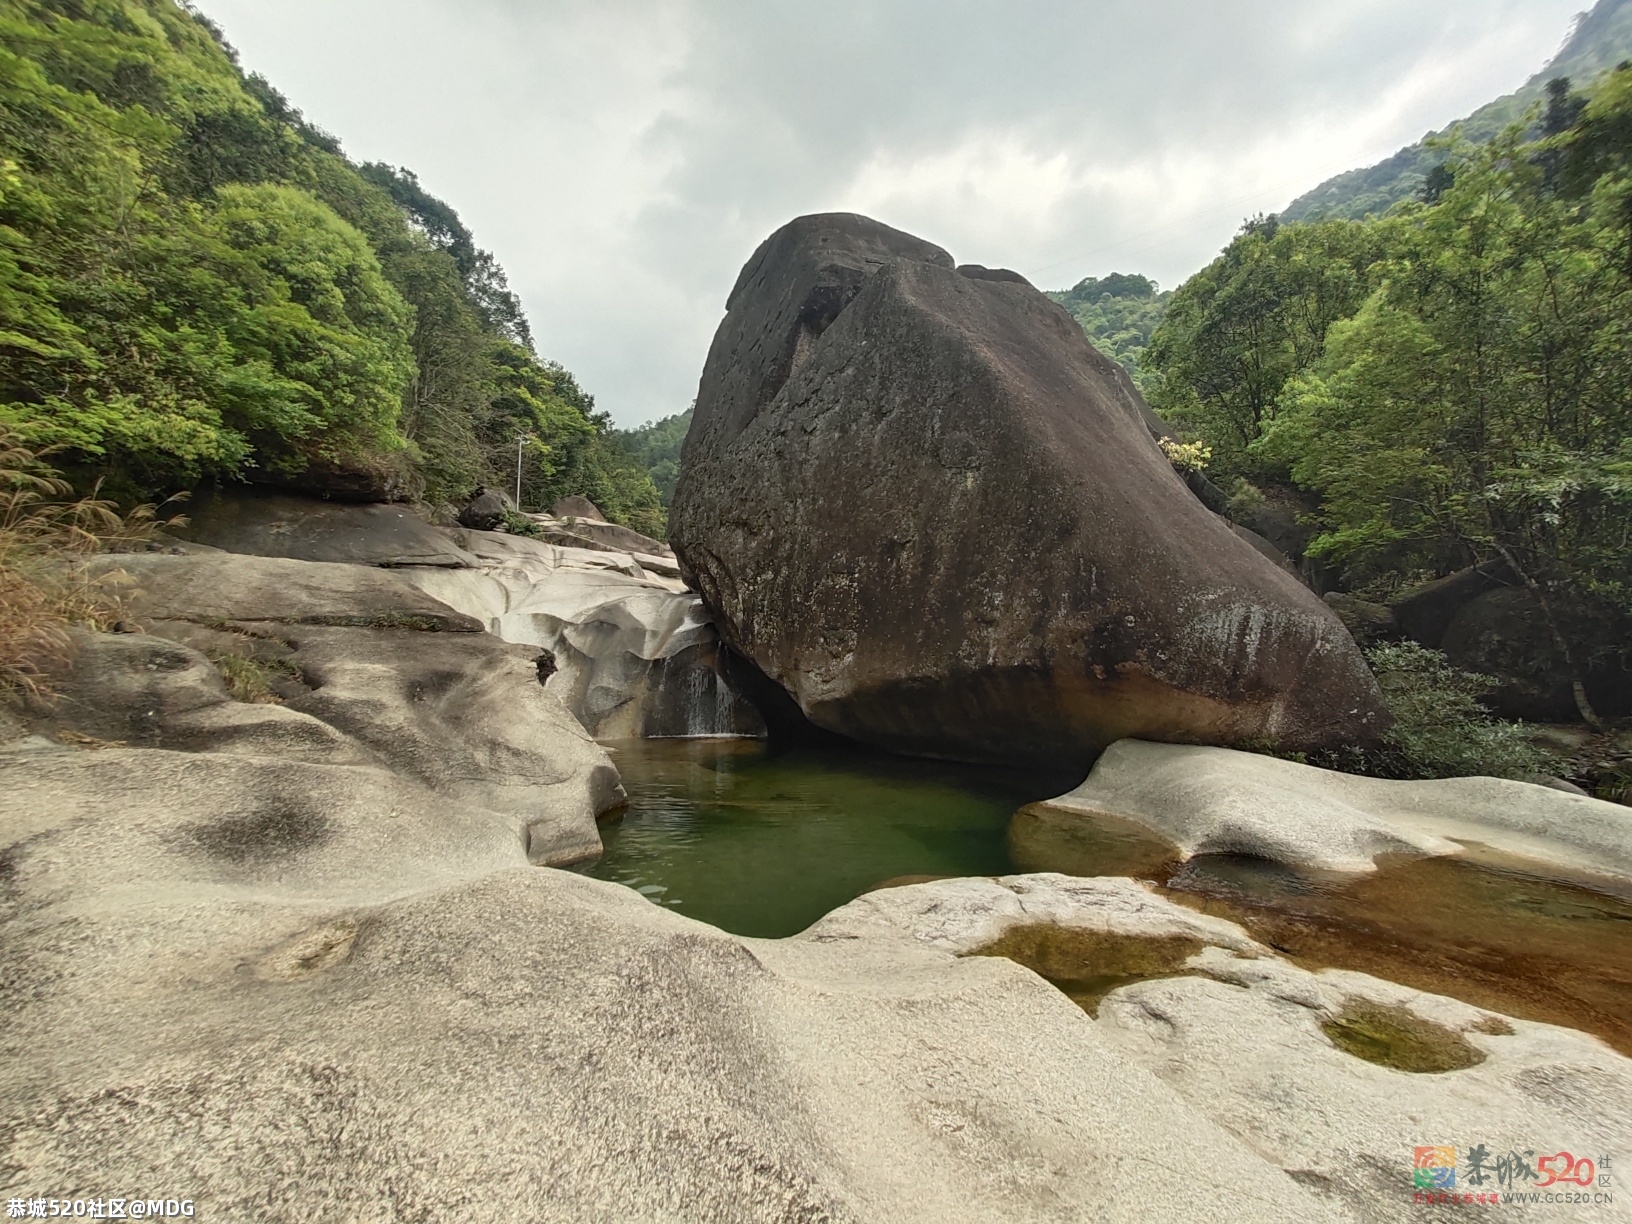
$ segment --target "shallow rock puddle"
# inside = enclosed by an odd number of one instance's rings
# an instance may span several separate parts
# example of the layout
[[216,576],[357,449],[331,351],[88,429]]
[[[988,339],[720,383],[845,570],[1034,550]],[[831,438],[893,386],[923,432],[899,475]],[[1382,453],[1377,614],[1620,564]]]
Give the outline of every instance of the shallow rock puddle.
[[1244,926],[1253,937],[1308,968],[1335,967],[1359,971],[1526,1019],[1563,1025],[1593,1033],[1623,1053],[1632,1055],[1632,898],[1536,875],[1527,865],[1483,852],[1467,858],[1383,859],[1373,875],[1340,877],[1299,874],[1261,861],[1201,857],[1161,880],[1171,899]]

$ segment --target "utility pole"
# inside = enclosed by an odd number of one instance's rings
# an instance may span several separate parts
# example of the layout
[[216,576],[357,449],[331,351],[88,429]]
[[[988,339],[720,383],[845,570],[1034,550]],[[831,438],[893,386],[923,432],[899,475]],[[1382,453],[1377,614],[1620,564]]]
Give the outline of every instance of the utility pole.
[[535,441],[535,434],[516,434],[516,513],[521,515],[521,457],[529,442]]

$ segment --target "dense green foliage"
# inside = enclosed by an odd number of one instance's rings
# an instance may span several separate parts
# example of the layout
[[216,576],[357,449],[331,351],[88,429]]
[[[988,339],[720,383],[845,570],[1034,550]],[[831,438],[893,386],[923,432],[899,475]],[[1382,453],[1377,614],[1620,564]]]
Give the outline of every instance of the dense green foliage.
[[684,412],[630,430],[617,432],[618,444],[649,473],[658,490],[665,511],[671,506],[679,467],[680,452],[691,423],[695,405]]
[[1482,143],[1498,136],[1515,123],[1522,121],[1546,96],[1549,83],[1561,77],[1589,83],[1607,70],[1632,57],[1632,0],[1599,0],[1590,12],[1581,15],[1566,44],[1545,68],[1517,91],[1485,105],[1446,132],[1434,133],[1373,166],[1342,173],[1295,200],[1279,215],[1284,223],[1319,218],[1357,219],[1384,213],[1396,203],[1420,194],[1444,161],[1443,141],[1453,133],[1469,142]]
[[[1503,561],[1538,600],[1564,658],[1575,670],[1626,648],[1632,615],[1632,266],[1632,68],[1610,72],[1585,99],[1555,90],[1540,141],[1527,119],[1486,144],[1447,143],[1432,200],[1405,202],[1384,218],[1291,225],[1250,223],[1216,262],[1179,290],[1145,357],[1153,405],[1215,451],[1214,478],[1293,483],[1319,496],[1318,534],[1309,547],[1349,583],[1378,589],[1487,560]],[[1568,625],[1599,624],[1584,636]]]
[[526,435],[524,497],[533,506],[571,492],[591,496],[613,517],[649,527],[660,513],[656,490],[609,440],[609,423],[564,369],[536,358],[521,309],[492,256],[479,250],[455,213],[401,170],[352,164],[262,79],[244,76],[216,28],[173,0],[0,0],[0,421],[31,445],[60,448],[64,464],[80,479],[104,478],[131,499],[169,492],[202,479],[277,478],[308,468],[360,472],[442,501],[463,498],[479,483],[513,484],[518,436]]
[[[1393,254],[1380,268],[1381,285],[1352,318],[1334,325],[1323,357],[1286,385],[1282,408],[1256,446],[1266,462],[1286,465],[1296,483],[1321,493],[1325,530],[1313,547],[1349,566],[1440,569],[1466,557],[1499,555],[1515,569],[1632,612],[1632,576],[1625,542],[1632,527],[1632,183],[1623,165],[1574,192],[1548,190],[1543,169],[1509,137],[1459,158],[1456,181],[1437,205],[1409,211],[1387,225]],[[1632,101],[1632,72],[1616,74],[1594,105],[1602,120]],[[1601,154],[1583,128],[1575,130],[1574,160]]]
[[1366,652],[1394,720],[1381,755],[1369,763],[1373,771],[1408,778],[1483,776],[1519,778],[1549,772],[1550,757],[1530,741],[1522,727],[1493,719],[1480,701],[1495,687],[1494,679],[1452,668],[1443,654],[1412,643],[1379,644]]
[[1102,278],[1087,277],[1070,290],[1050,292],[1049,296],[1070,311],[1099,350],[1123,365],[1138,384],[1143,385],[1144,373],[1143,355],[1172,298],[1172,294],[1160,292],[1157,284],[1142,276],[1114,273]]
[[1339,221],[1284,227],[1274,218],[1252,220],[1218,259],[1172,294],[1168,309],[1146,355],[1145,392],[1155,408],[1177,422],[1194,422],[1213,451],[1212,468],[1233,475],[1245,466],[1245,454],[1277,412],[1282,389],[1293,375],[1308,368],[1321,356],[1330,324],[1353,313],[1369,294],[1373,268],[1384,251],[1382,235],[1366,223]]

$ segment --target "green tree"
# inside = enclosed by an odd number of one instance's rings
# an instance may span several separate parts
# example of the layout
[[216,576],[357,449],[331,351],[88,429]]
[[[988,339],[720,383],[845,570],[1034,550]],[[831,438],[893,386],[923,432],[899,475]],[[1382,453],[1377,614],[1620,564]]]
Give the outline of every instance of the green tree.
[[1251,220],[1218,259],[1176,291],[1145,355],[1144,388],[1154,409],[1213,449],[1212,470],[1223,478],[1255,472],[1259,465],[1251,448],[1278,413],[1286,383],[1321,358],[1330,325],[1354,312],[1370,291],[1373,267],[1388,246],[1388,225],[1338,220],[1285,227],[1270,217]]
[[598,496],[609,514],[661,525],[656,487],[611,443],[609,423],[566,370],[537,356],[523,312],[495,258],[481,250],[454,210],[428,193],[409,171],[348,162],[336,140],[313,127],[265,79],[244,75],[218,27],[172,0],[0,0],[0,420],[30,444],[63,447],[62,463],[82,482],[105,477],[130,500],[143,500],[193,482],[288,473],[317,458],[337,468],[413,470],[430,500],[459,500],[480,483],[509,484],[518,437],[531,437],[523,483],[541,498],[569,492]]
[[[208,34],[168,5],[119,27],[120,6],[102,5],[81,21],[49,15],[39,6],[9,4],[0,9],[0,135],[7,168],[0,201],[0,324],[6,343],[0,374],[0,417],[31,444],[64,447],[83,465],[116,470],[143,490],[190,481],[207,472],[237,474],[251,461],[298,466],[302,447],[316,453],[399,447],[394,421],[410,368],[402,336],[409,315],[363,237],[300,188],[210,182],[202,199],[174,198],[163,184],[208,179],[201,167],[230,160],[201,154],[199,132],[251,126],[253,106]],[[210,114],[230,117],[211,130]]]
[[[1577,700],[1591,720],[1578,675],[1589,661],[1563,626],[1578,610],[1632,614],[1632,581],[1625,543],[1632,531],[1632,260],[1628,258],[1628,180],[1608,171],[1573,200],[1548,188],[1548,164],[1524,144],[1522,124],[1486,146],[1456,149],[1454,180],[1434,207],[1408,207],[1393,228],[1394,256],[1380,268],[1382,283],[1352,320],[1334,326],[1323,358],[1293,382],[1255,452],[1289,466],[1296,482],[1321,493],[1323,530],[1310,549],[1358,570],[1444,570],[1450,565],[1500,556],[1539,599],[1560,651],[1577,670]],[[1613,107],[1605,103],[1595,114],[1606,125]]]
[[684,412],[656,421],[650,421],[633,430],[619,431],[616,436],[619,446],[647,471],[658,490],[665,512],[671,505],[679,468],[680,453],[694,414],[694,405]]

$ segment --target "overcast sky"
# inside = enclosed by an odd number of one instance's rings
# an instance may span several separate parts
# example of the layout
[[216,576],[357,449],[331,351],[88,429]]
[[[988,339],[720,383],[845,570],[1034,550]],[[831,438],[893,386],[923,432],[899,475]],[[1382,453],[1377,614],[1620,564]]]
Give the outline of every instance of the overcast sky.
[[758,241],[792,216],[817,211],[856,210],[940,243],[961,261],[1016,268],[1045,289],[1113,271],[1141,271],[1171,288],[1208,261],[1250,213],[1276,210],[1332,173],[1371,162],[1522,83],[1559,48],[1579,0],[731,0],[200,0],[243,56],[356,158],[409,166],[497,254],[528,309],[540,352],[565,363],[622,425],[682,411],[690,401],[729,286]]

